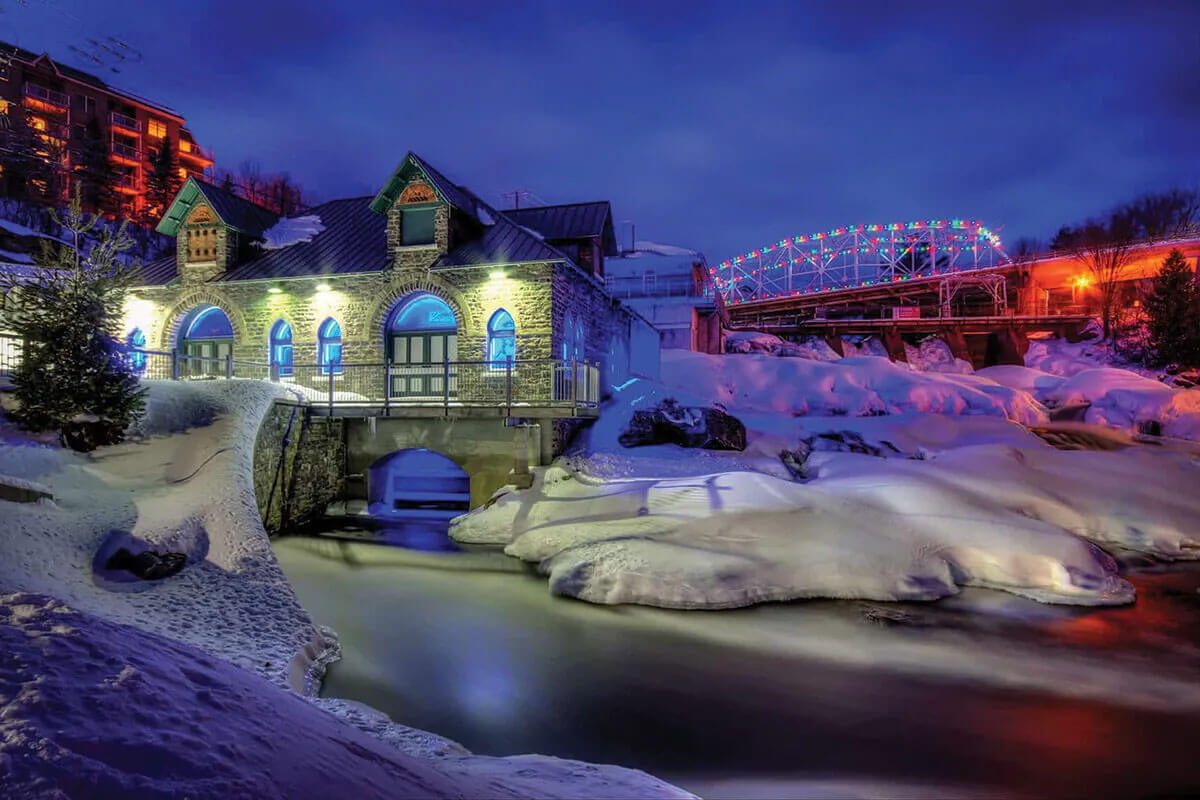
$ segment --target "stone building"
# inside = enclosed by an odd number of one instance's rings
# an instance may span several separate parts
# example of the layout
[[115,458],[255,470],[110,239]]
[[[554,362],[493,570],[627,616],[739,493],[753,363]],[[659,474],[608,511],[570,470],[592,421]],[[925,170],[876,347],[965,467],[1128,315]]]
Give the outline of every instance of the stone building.
[[[598,396],[634,374],[653,376],[658,371],[658,332],[605,290],[604,262],[617,254],[608,202],[500,212],[411,152],[375,196],[332,200],[311,209],[305,216],[287,219],[200,180],[187,180],[157,228],[177,240],[175,255],[143,266],[141,283],[130,292],[123,322],[129,345],[171,353],[174,371],[182,377],[220,374],[222,370],[273,377],[313,401],[326,402],[337,416],[370,418],[373,433],[380,418],[424,419],[422,426],[409,425],[385,447],[432,436],[445,443],[465,437],[435,426],[490,419],[486,432],[476,424],[467,437],[477,444],[495,432],[504,446],[505,470],[512,464],[513,419],[534,429],[529,451],[534,464],[552,457],[579,418],[595,415]],[[478,488],[472,472],[472,498],[495,487],[495,470]]]

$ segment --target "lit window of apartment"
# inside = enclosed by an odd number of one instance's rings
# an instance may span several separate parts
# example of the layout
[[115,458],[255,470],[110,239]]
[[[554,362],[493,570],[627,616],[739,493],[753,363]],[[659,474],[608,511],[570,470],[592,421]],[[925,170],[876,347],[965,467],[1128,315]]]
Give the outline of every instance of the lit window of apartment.
[[45,119],[35,116],[28,116],[28,125],[35,130],[40,131],[47,131],[47,123]]
[[187,169],[182,167],[178,169],[178,176],[182,181],[186,181],[189,176]]
[[179,144],[179,148],[181,152],[187,153],[191,153],[193,150],[193,144],[189,141],[184,139],[180,139]]
[[167,133],[167,124],[159,120],[150,119],[148,125],[148,133],[150,137],[157,139],[162,139],[166,137]]

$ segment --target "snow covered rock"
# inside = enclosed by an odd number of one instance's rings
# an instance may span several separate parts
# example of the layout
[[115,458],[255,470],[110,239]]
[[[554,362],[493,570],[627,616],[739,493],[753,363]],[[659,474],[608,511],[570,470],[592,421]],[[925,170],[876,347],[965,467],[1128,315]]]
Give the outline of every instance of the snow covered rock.
[[675,444],[683,447],[716,450],[744,450],[746,445],[746,433],[744,425],[737,419],[718,408],[681,407],[673,399],[666,399],[652,410],[635,410],[628,428],[618,439],[623,447],[634,447],[663,444]]

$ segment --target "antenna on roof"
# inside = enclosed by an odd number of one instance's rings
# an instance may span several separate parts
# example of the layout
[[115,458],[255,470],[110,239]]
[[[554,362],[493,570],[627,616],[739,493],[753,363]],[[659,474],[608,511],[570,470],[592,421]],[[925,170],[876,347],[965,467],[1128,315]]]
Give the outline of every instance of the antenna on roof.
[[533,195],[529,190],[515,189],[513,191],[501,193],[503,197],[510,200],[514,209],[520,209],[520,200],[529,198]]

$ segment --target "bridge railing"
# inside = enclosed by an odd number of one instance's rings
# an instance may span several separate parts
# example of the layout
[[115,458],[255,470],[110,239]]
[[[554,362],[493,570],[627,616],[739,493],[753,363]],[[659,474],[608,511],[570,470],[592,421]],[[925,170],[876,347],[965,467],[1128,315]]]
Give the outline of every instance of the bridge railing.
[[[123,348],[121,353],[134,373],[145,380],[191,380],[242,379],[275,381],[300,395],[306,402],[329,411],[348,406],[382,408],[385,412],[393,407],[485,407],[511,410],[526,407],[596,408],[600,400],[600,365],[584,361],[547,359],[489,361],[463,361],[417,364],[394,364],[390,362],[279,365],[224,357],[199,356],[176,352]],[[9,377],[20,363],[22,347],[20,337],[0,333],[0,377]]]

